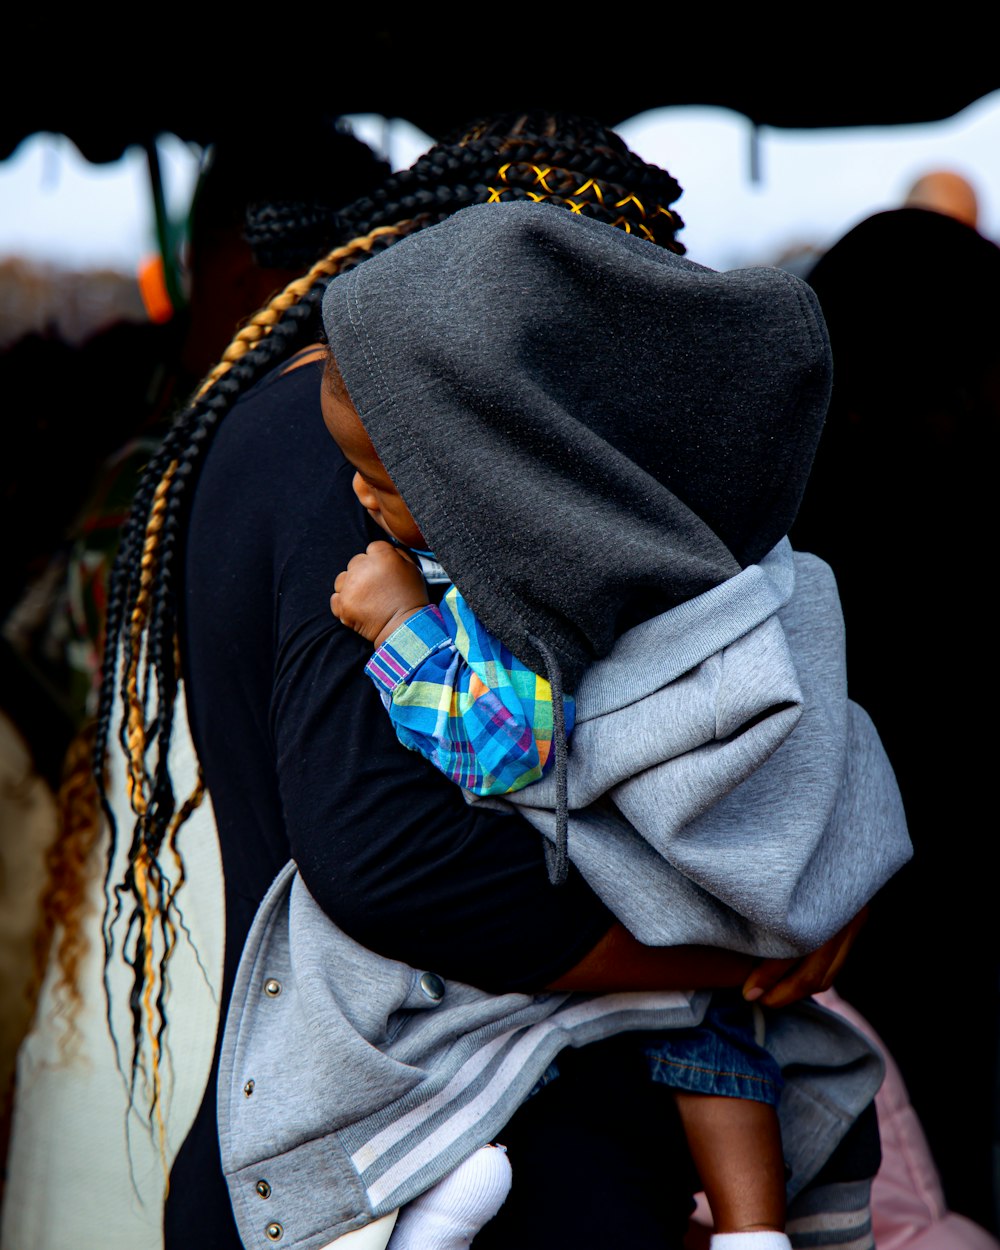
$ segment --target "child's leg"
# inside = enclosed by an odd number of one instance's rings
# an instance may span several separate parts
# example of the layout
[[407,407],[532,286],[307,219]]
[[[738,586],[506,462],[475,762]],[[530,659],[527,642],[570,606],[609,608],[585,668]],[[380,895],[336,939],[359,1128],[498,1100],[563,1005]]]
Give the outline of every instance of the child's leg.
[[[716,1236],[712,1245],[737,1250],[743,1239],[729,1241],[735,1234],[783,1234],[785,1220],[785,1169],[777,1114],[773,1105],[748,1099],[701,1094],[678,1089],[674,1093],[689,1147],[711,1208]],[[783,1235],[764,1241],[755,1237],[746,1243],[764,1250],[789,1245]]]
[[484,1225],[495,1216],[511,1188],[511,1167],[503,1146],[484,1146],[467,1159],[435,1186],[401,1209],[387,1250],[464,1250]]

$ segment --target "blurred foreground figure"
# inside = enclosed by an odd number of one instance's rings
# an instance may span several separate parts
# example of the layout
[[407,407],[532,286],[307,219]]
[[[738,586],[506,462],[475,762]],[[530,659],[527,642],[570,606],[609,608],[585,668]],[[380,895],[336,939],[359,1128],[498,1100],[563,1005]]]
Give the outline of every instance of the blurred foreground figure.
[[830,330],[835,378],[831,407],[802,509],[792,532],[793,545],[826,558],[838,579],[850,648],[850,694],[871,712],[897,774],[915,856],[882,894],[837,987],[870,1020],[895,1056],[929,1139],[951,1207],[996,1231],[993,1165],[997,1060],[997,989],[1000,955],[995,919],[996,895],[983,813],[989,809],[992,752],[979,728],[985,692],[979,624],[993,546],[987,503],[992,497],[995,437],[1000,413],[1000,248],[960,221],[936,211],[906,208],[877,214],[856,226],[825,254],[807,277],[818,296]]

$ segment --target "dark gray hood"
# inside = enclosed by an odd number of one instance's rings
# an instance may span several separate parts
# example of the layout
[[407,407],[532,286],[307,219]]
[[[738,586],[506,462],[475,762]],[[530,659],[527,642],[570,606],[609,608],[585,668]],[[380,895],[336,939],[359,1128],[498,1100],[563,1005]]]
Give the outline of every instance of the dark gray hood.
[[816,299],[807,285],[784,271],[760,267],[717,273],[622,231],[547,204],[477,205],[402,241],[331,282],[324,299],[324,325],[347,388],[380,457],[438,558],[484,624],[533,670],[549,673],[553,656],[569,689],[625,628],[699,594],[757,561],[786,534],[798,508],[828,404],[831,374],[828,338]]

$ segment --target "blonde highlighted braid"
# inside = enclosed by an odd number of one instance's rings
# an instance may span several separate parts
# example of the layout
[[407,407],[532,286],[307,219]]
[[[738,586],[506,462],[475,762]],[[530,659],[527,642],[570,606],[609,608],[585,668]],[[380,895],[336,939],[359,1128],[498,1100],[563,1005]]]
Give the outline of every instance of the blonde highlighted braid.
[[[640,160],[615,134],[592,120],[546,113],[522,113],[476,122],[453,139],[435,145],[409,169],[390,176],[376,193],[335,214],[344,240],[246,322],[171,428],[143,475],[122,535],[109,589],[102,685],[92,765],[111,832],[106,885],[111,903],[104,920],[105,968],[109,968],[120,926],[125,926],[119,952],[133,974],[131,1095],[142,1072],[157,1118],[161,1093],[159,1068],[166,1022],[165,973],[183,922],[176,898],[183,881],[183,863],[176,847],[176,834],[204,793],[203,780],[183,804],[177,804],[167,763],[180,673],[177,639],[179,551],[193,479],[218,425],[244,392],[274,367],[322,337],[321,300],[329,281],[401,238],[441,221],[469,204],[538,198],[638,234],[682,254],[676,234],[684,222],[669,206],[681,195],[680,187],[665,170]],[[126,760],[127,784],[134,820],[123,881],[112,881],[118,836],[104,781],[116,698],[120,702],[119,741]],[[267,229],[277,229],[272,213]]]
[[[120,738],[125,755],[126,789],[135,820],[125,879],[113,888],[117,906],[104,917],[105,954],[110,960],[115,927],[123,913],[123,900],[132,900],[126,919],[125,957],[133,971],[133,1041],[131,1089],[142,1071],[162,1148],[163,1141],[161,1059],[166,1017],[161,1006],[166,974],[182,922],[175,898],[184,880],[183,861],[175,845],[178,831],[205,796],[201,774],[192,793],[178,809],[166,764],[179,672],[175,606],[162,595],[163,586],[173,585],[168,559],[176,544],[176,520],[191,464],[180,450],[176,425],[148,467],[126,528],[112,580],[113,589],[125,584],[125,601],[118,592],[109,608],[105,671],[110,673],[120,650],[119,689],[123,709]],[[380,228],[335,249],[282,291],[239,330],[218,364],[198,388],[190,414],[208,406],[208,417],[217,419],[219,394],[225,396],[227,376],[249,365],[256,377],[261,369],[262,346],[293,308],[325,289],[325,282],[377,249],[419,228],[412,220]],[[98,717],[94,762],[107,821],[116,830],[103,782],[113,691],[105,682]],[[151,484],[152,490],[142,532],[130,525]],[[148,1067],[144,1066],[140,1038],[148,1039]],[[158,758],[151,769],[148,756],[155,742]],[[171,870],[163,868],[163,852],[170,854]],[[120,566],[127,561],[130,571],[124,576]],[[129,604],[127,626],[124,620],[125,603]],[[139,548],[138,561],[130,554]]]

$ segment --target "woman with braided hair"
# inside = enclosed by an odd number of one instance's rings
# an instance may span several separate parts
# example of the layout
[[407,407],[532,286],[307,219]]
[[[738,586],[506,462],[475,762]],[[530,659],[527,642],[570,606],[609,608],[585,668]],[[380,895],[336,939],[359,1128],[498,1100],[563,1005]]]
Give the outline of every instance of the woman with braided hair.
[[[407,986],[404,1007],[426,1011],[441,1001],[441,979],[544,1002],[549,985],[564,991],[673,990],[748,984],[766,1005],[781,1006],[824,984],[847,952],[853,926],[801,961],[766,964],[721,949],[641,947],[570,866],[564,884],[551,888],[538,835],[518,819],[467,805],[456,788],[399,745],[363,672],[364,645],[351,631],[335,629],[326,606],[334,578],[350,556],[381,534],[354,504],[351,468],[330,442],[320,417],[321,305],[329,280],[470,204],[541,201],[611,225],[679,253],[676,182],[594,122],[530,113],[477,124],[388,180],[375,195],[338,214],[342,242],[249,321],[169,432],[142,480],[123,534],[109,596],[104,674],[94,764],[113,832],[116,826],[105,775],[122,743],[133,823],[124,874],[105,926],[109,957],[123,956],[133,971],[131,1086],[146,1081],[154,1114],[159,1106],[169,964],[184,917],[178,834],[207,791],[211,796],[224,869],[226,952],[219,1006],[226,1013],[250,924],[288,859],[294,859],[312,903],[349,938],[353,953],[395,967]],[[496,1244],[678,1246],[696,1187],[669,1097],[661,1099],[615,1036],[568,1053],[558,1078],[516,1112],[505,1133],[524,1142],[518,1156],[517,1204],[490,1225]],[[216,1108],[217,1052],[204,1102],[173,1166],[165,1219],[166,1245],[242,1245],[222,1170]],[[259,1241],[319,1247],[332,1227],[346,1233],[372,1217],[342,1210],[305,1229],[282,1226],[266,1175],[248,1176],[251,1195],[239,1223],[259,1230]],[[186,712],[201,769],[191,794],[175,793],[169,749]],[[248,1107],[267,1107],[267,1084],[248,1071],[242,1090]],[[283,1007],[282,983],[262,968],[264,994]],[[330,1039],[331,1066],[344,1059]]]

